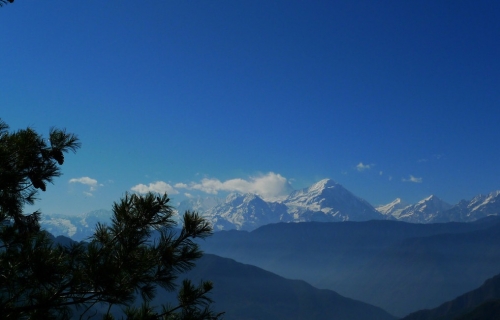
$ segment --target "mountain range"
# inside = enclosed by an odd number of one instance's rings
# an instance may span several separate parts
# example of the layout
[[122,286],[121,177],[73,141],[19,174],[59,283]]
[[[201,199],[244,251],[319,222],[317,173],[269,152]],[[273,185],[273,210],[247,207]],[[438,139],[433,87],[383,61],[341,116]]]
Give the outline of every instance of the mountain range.
[[50,214],[42,214],[40,224],[43,229],[52,234],[58,236],[60,235],[68,237],[75,241],[80,241],[85,240],[93,234],[97,223],[108,224],[111,220],[112,212],[108,210],[96,210],[84,214],[76,215]]
[[[184,200],[177,207],[177,212],[182,213],[187,210],[196,211],[205,216],[213,225],[215,231],[236,229],[250,231],[267,224],[282,222],[327,222],[350,221],[393,220],[417,223],[450,222],[469,222],[500,213],[500,191],[494,191],[487,195],[479,195],[470,200],[463,200],[455,205],[451,205],[432,195],[414,204],[406,204],[399,198],[388,204],[375,207],[331,179],[324,179],[307,188],[291,192],[283,201],[267,201],[258,195],[249,193],[243,194],[231,193],[226,198],[208,197],[204,198],[200,197]],[[105,223],[109,221],[112,212],[104,210],[99,210],[80,215],[57,215],[43,214],[42,227],[56,235],[63,235],[71,237],[76,240],[82,240],[91,235],[97,221]]]
[[[181,203],[177,208],[178,212],[193,210],[200,212],[214,224],[215,234],[200,244],[205,252],[256,266],[286,278],[304,280],[317,288],[335,291],[342,296],[365,302],[383,309],[394,315],[401,317],[418,310],[433,308],[479,286],[483,281],[499,273],[500,257],[500,192],[495,192],[451,205],[432,195],[414,204],[406,204],[400,199],[376,208],[332,180],[324,179],[306,189],[294,191],[281,201],[267,201],[256,194],[231,194],[224,198],[193,198]],[[66,235],[78,241],[88,238],[97,222],[108,223],[111,216],[111,211],[100,210],[77,216],[42,215],[41,227],[56,235]]]
[[500,213],[500,191],[494,191],[487,195],[479,195],[468,201],[464,199],[455,205],[449,204],[434,195],[428,197],[414,204],[407,204],[399,198],[389,204],[374,207],[365,200],[355,195],[338,183],[330,179],[324,179],[307,188],[294,191],[282,201],[266,201],[256,194],[231,194],[224,199],[216,198],[200,198],[188,199],[180,203],[179,209],[189,209],[198,211],[207,217],[212,223],[216,231],[233,229],[250,231],[267,224],[281,222],[327,222],[350,221],[391,220],[419,223],[450,222],[469,222]]

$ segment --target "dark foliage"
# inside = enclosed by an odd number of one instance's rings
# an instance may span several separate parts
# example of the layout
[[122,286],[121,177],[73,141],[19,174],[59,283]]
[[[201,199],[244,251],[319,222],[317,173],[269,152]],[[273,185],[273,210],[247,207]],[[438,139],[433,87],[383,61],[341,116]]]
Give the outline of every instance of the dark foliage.
[[0,0],[0,7],[1,7],[9,3],[13,3],[15,1],[13,0]]
[[[64,162],[64,153],[77,150],[80,146],[78,138],[59,129],[51,129],[47,140],[30,128],[10,133],[6,124],[0,120],[0,307],[2,319],[70,319],[75,309],[80,315],[80,319],[93,318],[94,306],[108,306],[103,319],[113,319],[110,309],[117,306],[123,308],[128,319],[215,319],[220,317],[210,309],[211,299],[206,295],[212,288],[212,282],[203,281],[197,286],[186,280],[181,283],[176,304],[152,306],[148,303],[155,297],[158,288],[170,291],[176,290],[175,279],[194,266],[194,261],[203,255],[193,238],[206,238],[213,232],[209,223],[196,213],[185,212],[182,230],[174,233],[173,211],[166,194],[161,196],[150,193],[144,196],[128,195],[113,205],[113,218],[110,226],[98,224],[95,234],[85,243],[55,244],[49,234],[40,230],[38,222],[40,213],[23,214],[24,205],[34,203],[38,190],[45,191],[48,183],[61,174],[59,168]],[[153,241],[150,234],[155,231],[161,235]],[[134,307],[136,300],[142,301],[141,307]]]

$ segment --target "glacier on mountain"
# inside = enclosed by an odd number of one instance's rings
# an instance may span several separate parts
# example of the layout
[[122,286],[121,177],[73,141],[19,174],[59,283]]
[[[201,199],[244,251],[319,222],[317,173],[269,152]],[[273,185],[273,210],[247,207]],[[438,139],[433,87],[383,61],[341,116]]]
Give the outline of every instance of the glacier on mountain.
[[[463,200],[453,206],[432,195],[414,204],[407,204],[399,198],[388,204],[374,207],[366,201],[354,195],[340,184],[330,179],[324,179],[306,188],[291,192],[285,199],[278,201],[267,201],[257,194],[248,193],[244,194],[232,193],[225,198],[211,197],[195,197],[184,200],[177,205],[175,219],[180,221],[181,214],[188,210],[198,212],[207,218],[213,225],[215,231],[233,229],[250,231],[266,224],[284,222],[307,222],[311,221],[324,222],[382,220],[388,219],[414,223],[424,223],[447,222],[453,221],[462,222],[474,221],[492,215],[498,215],[500,211],[500,191],[496,191],[486,195],[478,195],[469,201]],[[41,226],[46,230],[56,235],[65,235],[77,240],[83,240],[89,237],[93,232],[97,222],[108,223],[112,215],[111,211],[99,210],[79,215],[42,215]]]

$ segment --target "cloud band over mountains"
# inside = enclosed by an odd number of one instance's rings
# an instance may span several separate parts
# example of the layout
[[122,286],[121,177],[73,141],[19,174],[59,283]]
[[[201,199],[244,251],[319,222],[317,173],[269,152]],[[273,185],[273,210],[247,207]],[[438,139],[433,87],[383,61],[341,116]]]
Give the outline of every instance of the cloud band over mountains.
[[98,184],[98,180],[89,177],[87,176],[83,176],[85,177],[77,178],[73,178],[69,180],[69,183],[77,183],[85,185],[89,187],[89,191],[84,191],[84,194],[88,196],[93,196],[92,192],[94,192],[99,186],[103,186],[102,184]]
[[155,192],[173,194],[179,194],[179,189],[192,190],[197,190],[209,194],[217,194],[221,192],[255,193],[268,200],[275,200],[288,195],[293,190],[288,179],[276,173],[270,172],[266,174],[245,179],[237,178],[224,181],[213,178],[204,178],[199,182],[181,183],[177,183],[173,186],[163,181],[158,181],[147,185],[143,184],[139,184],[131,188],[131,190],[140,193]]

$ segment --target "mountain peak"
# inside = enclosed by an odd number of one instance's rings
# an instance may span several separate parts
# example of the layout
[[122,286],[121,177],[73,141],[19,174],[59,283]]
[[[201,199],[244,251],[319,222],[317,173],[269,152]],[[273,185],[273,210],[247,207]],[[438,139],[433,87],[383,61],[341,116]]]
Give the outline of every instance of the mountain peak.
[[376,210],[384,215],[388,216],[392,216],[397,215],[408,205],[400,198],[396,198],[395,200],[387,204],[378,206],[377,205]]
[[309,187],[309,191],[320,190],[335,186],[339,184],[334,181],[335,180],[329,179],[328,178],[319,181]]
[[380,218],[380,214],[366,201],[354,195],[338,183],[331,179],[323,179],[309,187],[292,192],[283,203],[289,207],[288,212],[293,217],[294,221],[344,221],[349,220],[360,221]]
[[420,201],[421,202],[437,201],[441,201],[439,197],[438,199],[438,197],[434,195],[431,195],[427,197]]
[[338,187],[342,187],[341,185],[332,179],[323,179],[312,185],[308,188],[305,188],[309,191],[307,192],[320,192],[326,189]]
[[431,195],[427,197],[418,202],[415,206],[425,206],[429,204],[440,207],[441,210],[445,210],[450,208],[452,206],[450,205],[441,199],[434,195]]
[[451,208],[451,205],[445,202],[436,196],[434,195],[430,195],[417,203],[406,207],[398,212],[391,213],[392,216],[397,219],[409,222],[420,223],[424,222],[426,223],[430,222],[434,220],[443,212]]

